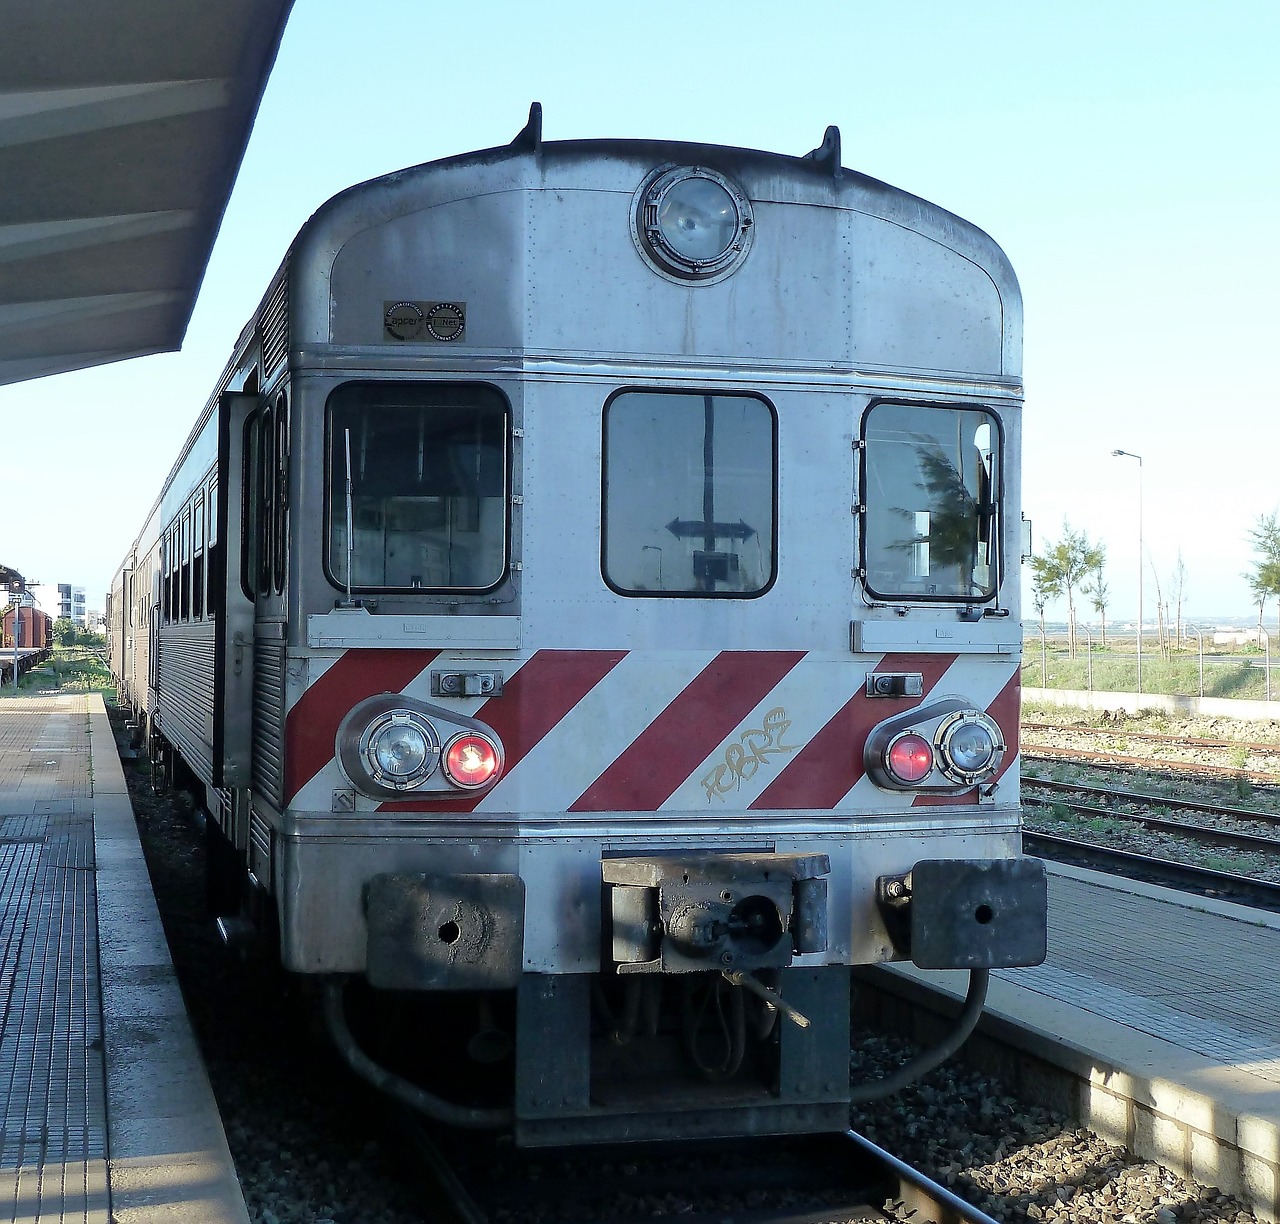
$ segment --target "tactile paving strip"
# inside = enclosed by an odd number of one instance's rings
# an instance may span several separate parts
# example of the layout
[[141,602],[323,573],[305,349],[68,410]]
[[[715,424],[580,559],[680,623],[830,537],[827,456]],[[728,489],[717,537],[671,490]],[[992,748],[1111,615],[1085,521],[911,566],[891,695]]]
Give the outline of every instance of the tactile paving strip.
[[102,1201],[101,1170],[107,1147],[106,1105],[98,958],[92,805],[80,797],[90,794],[88,718],[73,702],[6,701],[0,707],[0,1110],[0,1177],[5,1197],[16,1192],[26,1219],[83,1219],[91,1201]]

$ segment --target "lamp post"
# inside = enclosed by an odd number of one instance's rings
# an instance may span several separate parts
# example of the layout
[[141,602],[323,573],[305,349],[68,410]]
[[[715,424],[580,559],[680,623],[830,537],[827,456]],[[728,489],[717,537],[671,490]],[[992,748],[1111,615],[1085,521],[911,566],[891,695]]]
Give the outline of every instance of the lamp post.
[[1137,693],[1142,694],[1142,643],[1143,621],[1143,541],[1142,518],[1143,501],[1142,490],[1142,467],[1143,461],[1140,455],[1120,449],[1115,449],[1111,452],[1113,457],[1128,457],[1136,459],[1138,464],[1138,612],[1137,639]]

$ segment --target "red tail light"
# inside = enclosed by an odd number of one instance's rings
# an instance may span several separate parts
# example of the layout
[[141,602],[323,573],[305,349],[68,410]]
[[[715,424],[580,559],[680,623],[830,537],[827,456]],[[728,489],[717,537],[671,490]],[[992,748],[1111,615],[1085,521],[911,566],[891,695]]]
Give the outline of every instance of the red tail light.
[[930,774],[934,764],[934,752],[930,742],[920,735],[913,733],[904,733],[894,738],[889,745],[885,755],[885,768],[897,781],[908,784],[920,783]]
[[501,760],[497,746],[485,736],[469,731],[454,737],[446,746],[443,757],[443,767],[446,777],[456,786],[466,789],[476,789],[492,781],[499,771]]

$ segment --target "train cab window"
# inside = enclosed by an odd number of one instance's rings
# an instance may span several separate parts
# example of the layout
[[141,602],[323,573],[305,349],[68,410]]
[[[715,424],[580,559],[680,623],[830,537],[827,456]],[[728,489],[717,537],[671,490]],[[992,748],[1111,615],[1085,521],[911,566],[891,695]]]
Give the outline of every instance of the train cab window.
[[868,592],[879,597],[981,600],[996,594],[997,574],[1000,431],[995,415],[976,407],[878,402],[864,416],[860,499],[863,507],[862,567]]
[[749,395],[627,391],[614,395],[605,406],[602,568],[607,583],[623,594],[740,597],[762,595],[774,581],[776,563],[776,421],[772,407],[761,397]]
[[359,590],[483,591],[498,586],[506,572],[509,414],[505,399],[493,388],[478,384],[352,382],[336,388],[327,402],[327,497],[326,569],[333,584]]

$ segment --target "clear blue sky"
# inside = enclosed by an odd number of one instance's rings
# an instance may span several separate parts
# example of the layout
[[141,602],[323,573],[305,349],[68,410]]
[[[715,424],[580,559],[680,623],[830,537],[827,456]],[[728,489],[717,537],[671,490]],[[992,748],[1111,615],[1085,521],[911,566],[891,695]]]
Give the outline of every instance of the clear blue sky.
[[[844,164],[934,201],[986,229],[1007,251],[1022,283],[1026,313],[1025,507],[1039,545],[1061,535],[1064,519],[1107,547],[1112,619],[1133,618],[1137,583],[1137,464],[1110,456],[1116,447],[1142,454],[1145,550],[1165,586],[1181,551],[1188,577],[1184,612],[1200,619],[1249,614],[1247,530],[1280,503],[1280,385],[1269,368],[1277,346],[1280,273],[1280,3],[1221,0],[825,2],[652,6],[575,2],[359,5],[343,0],[297,0],[182,351],[0,389],[0,421],[48,420],[55,432],[46,463],[4,463],[0,560],[39,580],[84,585],[98,608],[111,575],[293,234],[322,201],[347,185],[418,162],[508,141],[523,124],[531,100],[544,103],[546,140],[617,135],[690,139],[802,154],[820,142],[826,124],[842,128]],[[1146,604],[1151,617],[1155,583],[1146,569]]]

